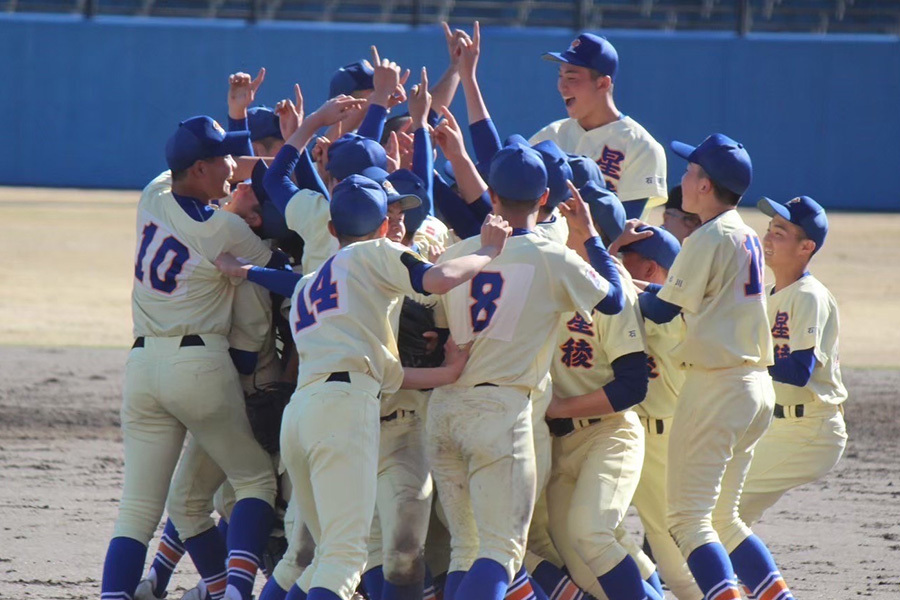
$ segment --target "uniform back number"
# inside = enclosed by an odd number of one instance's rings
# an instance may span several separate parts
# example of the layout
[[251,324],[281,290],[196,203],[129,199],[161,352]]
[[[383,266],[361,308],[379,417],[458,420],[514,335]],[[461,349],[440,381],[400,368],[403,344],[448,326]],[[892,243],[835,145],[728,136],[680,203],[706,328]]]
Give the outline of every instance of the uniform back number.
[[[190,257],[190,252],[188,248],[170,234],[161,242],[149,264],[149,282],[151,287],[156,290],[170,295],[177,287],[177,277]],[[145,280],[145,261],[148,250],[158,230],[158,225],[149,222],[143,229],[141,243],[135,265],[135,278],[143,284]],[[161,277],[159,272],[160,268],[171,256],[171,261]]]

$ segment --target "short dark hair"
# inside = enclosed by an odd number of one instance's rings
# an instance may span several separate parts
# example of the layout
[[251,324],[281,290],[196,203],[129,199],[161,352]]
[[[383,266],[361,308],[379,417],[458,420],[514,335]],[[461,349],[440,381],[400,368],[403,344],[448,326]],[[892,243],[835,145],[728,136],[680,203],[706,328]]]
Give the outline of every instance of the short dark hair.
[[270,151],[275,143],[283,141],[280,137],[272,136],[267,136],[254,141],[260,144],[268,151]]
[[536,208],[540,208],[538,205],[540,198],[530,202],[507,200],[498,195],[494,191],[494,195],[500,205],[510,212],[522,215],[527,215],[533,212]]
[[178,170],[173,170],[171,173],[172,181],[175,182],[180,181],[186,178],[187,176],[188,169],[180,169]]
[[732,191],[712,178],[703,168],[698,165],[702,176],[706,178],[712,183],[713,193],[718,201],[729,206],[737,206],[742,198],[742,195]]
[[390,137],[391,132],[398,132],[400,130],[407,120],[411,120],[411,116],[408,114],[404,114],[391,117],[385,121],[382,137],[379,144],[386,145]]

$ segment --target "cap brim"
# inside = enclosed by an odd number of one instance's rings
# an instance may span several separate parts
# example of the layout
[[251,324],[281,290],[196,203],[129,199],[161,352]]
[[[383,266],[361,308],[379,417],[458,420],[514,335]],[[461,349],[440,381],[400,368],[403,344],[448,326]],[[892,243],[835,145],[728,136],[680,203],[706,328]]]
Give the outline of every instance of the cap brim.
[[566,56],[565,53],[553,52],[547,52],[542,55],[543,59],[548,61],[565,63],[580,67],[588,68],[592,68],[591,65],[579,60],[574,59],[570,56]]
[[769,217],[779,216],[790,222],[791,220],[790,213],[786,207],[774,201],[767,197],[762,197],[757,204],[758,209]]
[[396,195],[388,195],[388,205],[400,202],[402,211],[406,211],[421,206],[422,202],[420,198],[413,194],[400,194]]
[[696,149],[697,147],[677,141],[671,141],[670,146],[671,150],[677,155],[687,160],[690,160],[690,156]]
[[221,152],[220,156],[231,155],[242,156],[246,154],[248,143],[250,139],[250,135],[249,131],[237,131],[226,133],[224,139],[221,143]]
[[389,177],[389,173],[380,167],[373,166],[365,168],[358,174],[374,181],[379,184],[381,184]]

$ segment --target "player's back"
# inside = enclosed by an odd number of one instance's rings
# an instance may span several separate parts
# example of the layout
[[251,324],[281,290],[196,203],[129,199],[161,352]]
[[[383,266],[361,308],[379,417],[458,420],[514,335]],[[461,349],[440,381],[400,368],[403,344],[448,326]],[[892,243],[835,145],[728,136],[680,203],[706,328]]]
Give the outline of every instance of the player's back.
[[819,401],[831,404],[841,404],[847,397],[847,391],[843,383],[839,365],[839,315],[836,300],[829,290],[812,275],[805,275],[789,286],[768,295],[768,310],[776,357],[788,356],[792,351],[814,349],[816,363],[808,383],[803,388],[775,381],[776,402],[783,405],[793,405]]
[[[461,345],[472,342],[469,361],[456,385],[463,387],[472,387],[484,383],[520,389],[526,394],[535,388],[548,371],[561,314],[579,310],[589,321],[592,308],[604,297],[608,289],[608,283],[574,252],[563,246],[532,233],[518,233],[509,239],[503,252],[483,271],[469,283],[458,286],[442,297],[441,306],[454,341]],[[441,257],[442,261],[466,254],[478,248],[479,238],[475,236],[453,246]]]
[[685,323],[680,315],[668,323],[658,324],[650,320],[644,320],[646,338],[649,373],[648,390],[644,401],[636,406],[636,411],[642,416],[657,419],[665,419],[673,416],[678,395],[685,379],[685,372],[674,358],[674,350],[683,340]]
[[728,210],[702,226],[687,238],[670,271],[666,285],[659,293],[659,297],[682,307],[686,324],[685,339],[675,350],[675,357],[686,365],[709,369],[726,368],[744,365],[762,367],[772,364],[772,342],[769,331],[763,282],[761,243],[755,231],[746,225],[735,210]]
[[341,371],[364,373],[383,383],[382,391],[391,393],[399,389],[403,376],[399,359],[392,315],[403,296],[415,294],[408,269],[401,257],[407,255],[416,261],[421,261],[405,247],[383,238],[353,243],[344,247],[323,263],[317,271],[306,276],[296,286],[292,300],[290,321],[299,358],[298,388],[332,373]]
[[172,191],[171,173],[167,171],[154,180],[143,190],[137,212],[137,242],[132,299],[135,336],[165,337],[207,333],[227,335],[230,329],[234,287],[216,268],[214,261],[223,252],[230,252],[255,264],[264,265],[270,260],[271,252],[238,215],[206,207],[192,199],[177,200]]

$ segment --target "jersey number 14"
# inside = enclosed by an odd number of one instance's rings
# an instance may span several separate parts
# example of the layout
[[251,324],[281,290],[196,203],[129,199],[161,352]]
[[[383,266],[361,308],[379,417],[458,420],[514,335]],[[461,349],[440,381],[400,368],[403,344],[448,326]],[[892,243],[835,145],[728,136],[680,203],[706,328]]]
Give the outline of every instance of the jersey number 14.
[[295,331],[298,332],[317,323],[317,316],[323,312],[339,307],[338,292],[338,287],[332,276],[332,264],[334,257],[327,260],[320,268],[307,293],[306,285],[297,295],[297,319],[295,323]]

